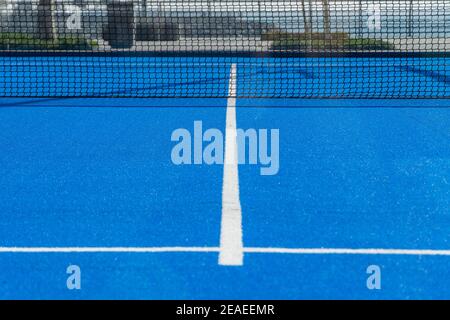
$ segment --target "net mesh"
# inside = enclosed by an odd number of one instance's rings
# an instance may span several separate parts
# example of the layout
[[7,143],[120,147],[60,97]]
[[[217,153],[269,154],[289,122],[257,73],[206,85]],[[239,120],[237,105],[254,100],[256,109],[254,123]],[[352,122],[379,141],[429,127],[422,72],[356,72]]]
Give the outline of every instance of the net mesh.
[[450,98],[450,67],[447,58],[450,46],[450,1],[444,0],[193,0],[0,0],[0,97],[226,97],[229,93],[228,87],[231,66],[235,65],[237,81],[236,95],[241,97],[322,98]]

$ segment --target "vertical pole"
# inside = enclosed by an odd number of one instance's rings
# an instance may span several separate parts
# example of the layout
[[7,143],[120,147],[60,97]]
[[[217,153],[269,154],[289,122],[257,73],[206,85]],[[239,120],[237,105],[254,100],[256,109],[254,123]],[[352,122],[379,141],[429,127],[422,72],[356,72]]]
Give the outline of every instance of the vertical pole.
[[305,0],[302,0],[301,2],[302,8],[302,12],[304,23],[304,30],[306,34],[310,34],[312,30],[310,23],[311,19],[311,17],[308,17],[307,13],[306,12],[306,7]]
[[263,32],[262,21],[262,13],[261,0],[258,0],[258,21],[260,30],[260,34],[262,37],[264,30]]
[[323,14],[323,19],[325,38],[328,39],[330,38],[331,34],[331,24],[330,9],[329,0],[322,0]]
[[359,0],[359,6],[358,10],[359,12],[358,14],[359,18],[358,35],[360,37],[362,37],[363,24],[362,13],[362,0]]
[[408,36],[411,37],[412,35],[412,12],[413,0],[410,0],[409,5],[408,23]]

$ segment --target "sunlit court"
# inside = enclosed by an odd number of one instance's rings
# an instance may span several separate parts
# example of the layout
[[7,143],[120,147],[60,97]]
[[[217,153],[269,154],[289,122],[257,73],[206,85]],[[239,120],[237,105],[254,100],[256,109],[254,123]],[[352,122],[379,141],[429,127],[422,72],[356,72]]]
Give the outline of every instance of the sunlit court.
[[443,0],[353,0],[255,1],[251,0],[143,1],[0,0],[0,299],[448,299],[450,250],[450,4]]

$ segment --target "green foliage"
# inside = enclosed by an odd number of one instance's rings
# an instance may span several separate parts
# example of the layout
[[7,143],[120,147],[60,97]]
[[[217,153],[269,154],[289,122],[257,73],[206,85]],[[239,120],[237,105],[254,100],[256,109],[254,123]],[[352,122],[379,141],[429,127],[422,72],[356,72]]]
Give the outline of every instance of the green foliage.
[[61,37],[55,40],[44,40],[21,33],[0,33],[0,50],[91,50],[97,47],[98,43],[94,40],[87,39],[80,37],[73,36]]
[[266,41],[273,41],[270,49],[277,51],[287,50],[290,51],[330,51],[334,50],[349,51],[358,51],[391,50],[395,49],[394,45],[383,40],[362,38],[350,39],[347,33],[340,32],[330,33],[295,33],[281,32],[274,30],[266,33],[262,35],[262,39]]

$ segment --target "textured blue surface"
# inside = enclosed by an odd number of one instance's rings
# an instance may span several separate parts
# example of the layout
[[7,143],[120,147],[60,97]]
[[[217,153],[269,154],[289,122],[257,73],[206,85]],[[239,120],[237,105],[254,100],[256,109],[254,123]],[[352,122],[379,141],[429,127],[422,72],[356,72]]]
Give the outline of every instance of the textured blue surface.
[[245,128],[280,128],[280,170],[278,175],[272,177],[260,176],[258,167],[242,166],[240,172],[241,199],[243,204],[246,246],[261,246],[310,247],[442,249],[450,247],[450,180],[450,109],[397,109],[375,108],[347,109],[279,109],[275,108],[253,109],[238,108],[238,126]]
[[[450,93],[450,70],[446,59],[442,58],[293,58],[285,59],[279,58],[260,61],[259,60],[238,63],[238,79],[245,79],[238,88],[238,96],[289,97],[355,97],[359,98],[372,97],[387,98],[410,97],[448,97]],[[416,83],[421,83],[419,91]]]
[[[203,119],[204,125],[223,129],[225,118],[224,108],[172,109],[134,109],[76,108],[34,108],[1,108],[0,140],[1,162],[0,243],[4,246],[134,246],[216,245],[218,236],[220,216],[222,169],[218,166],[176,166],[172,164],[170,156],[173,144],[170,140],[171,132],[179,127],[191,128],[195,119]],[[180,224],[187,227],[180,230]]]
[[[0,247],[29,246],[126,246],[149,247],[184,246],[219,247],[223,166],[219,165],[175,166],[171,161],[171,133],[178,128],[193,130],[194,121],[203,121],[203,128],[225,129],[225,99],[0,99]],[[270,100],[237,99],[237,127],[245,129],[280,129],[280,172],[274,176],[260,176],[260,166],[240,165],[239,171],[245,247],[329,248],[450,249],[450,102],[445,100]],[[449,257],[428,256],[300,255],[245,253],[244,267],[222,267],[217,264],[217,253],[0,253],[0,298],[87,299],[99,298],[174,299],[299,299],[310,298],[333,299],[413,299],[450,298]],[[80,265],[82,272],[82,290],[69,292],[66,287],[66,267],[72,264]],[[366,288],[366,268],[374,263],[382,269],[382,291],[371,291]],[[241,92],[264,88],[269,94],[271,85],[259,87],[270,78],[260,77],[252,89],[242,82],[240,73],[237,86]],[[441,78],[436,92],[449,93]],[[227,90],[228,78],[220,81],[220,90]],[[198,90],[205,92],[212,88],[199,85]],[[188,87],[173,87],[182,92]]]
[[[0,255],[2,270],[0,276],[1,298],[18,299],[28,298],[33,299],[170,299],[441,299],[449,297],[448,257],[342,256],[265,255],[261,254],[247,255],[244,268],[222,267],[217,264],[217,254],[188,254],[4,254]],[[82,271],[82,290],[66,290],[66,267],[71,264],[78,264]],[[366,267],[373,264],[380,265],[382,274],[382,289],[371,291],[366,288]]]
[[116,96],[129,96],[133,97],[146,96],[207,96],[213,94],[221,96],[227,96],[230,65],[227,61],[219,60],[203,60],[183,58],[176,58],[102,57],[2,57],[0,71],[2,75],[0,82],[0,96],[101,96],[105,97]]
[[227,58],[200,57],[192,58],[107,57],[0,57],[0,96],[25,96],[39,97],[43,96],[148,97],[226,97],[228,93],[228,84],[231,65],[236,64],[239,85],[237,89],[237,96],[244,97],[346,97],[367,98],[430,97],[437,98],[450,96],[450,65],[447,58],[358,58],[354,57],[342,58],[248,58],[241,57]]
[[[214,109],[206,107],[210,101],[187,100],[203,107],[165,108],[117,108],[77,106],[74,99],[71,107],[1,107],[1,195],[0,244],[7,246],[219,246],[222,167],[205,165],[178,167],[170,163],[170,133],[177,128],[192,128],[194,120],[203,120],[204,127],[225,128],[225,108],[216,100]],[[274,177],[261,177],[258,166],[240,166],[240,183],[245,245],[261,247],[322,247],[436,249],[449,249],[450,211],[450,111],[442,100],[439,108],[408,108],[405,102],[397,108],[359,108],[353,99],[354,108],[300,108],[300,99],[296,108],[245,108],[249,101],[238,102],[238,128],[280,128],[280,173]],[[346,298],[448,298],[450,294],[446,274],[450,264],[448,257],[434,257],[246,254],[244,267],[230,268],[217,266],[217,253],[127,253],[41,254],[20,253],[16,254],[0,254],[0,298],[163,298],[186,299],[234,298],[241,299]],[[367,265],[378,264],[384,273],[382,291],[369,291],[365,286]],[[77,263],[82,269],[82,291],[70,291],[65,288],[66,266]]]

